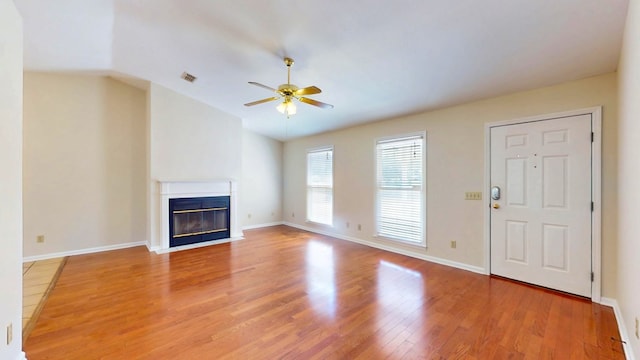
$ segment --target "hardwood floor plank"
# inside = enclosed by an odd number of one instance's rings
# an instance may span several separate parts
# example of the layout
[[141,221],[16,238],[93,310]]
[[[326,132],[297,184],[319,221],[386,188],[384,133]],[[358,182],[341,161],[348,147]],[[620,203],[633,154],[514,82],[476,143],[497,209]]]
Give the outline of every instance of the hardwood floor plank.
[[29,359],[445,359],[532,359],[585,358],[624,359],[622,348],[610,337],[619,337],[612,309],[587,301],[499,278],[485,276],[283,226],[246,231],[242,241],[160,255],[150,253],[143,247],[70,257],[24,347]]

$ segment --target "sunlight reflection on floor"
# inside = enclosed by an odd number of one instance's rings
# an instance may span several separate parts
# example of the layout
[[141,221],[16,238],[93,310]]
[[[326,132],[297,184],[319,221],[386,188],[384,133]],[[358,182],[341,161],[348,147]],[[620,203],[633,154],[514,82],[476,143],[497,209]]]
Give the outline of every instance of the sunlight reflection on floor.
[[425,295],[422,274],[418,272],[380,259],[377,275],[377,295],[380,306],[376,314],[378,342],[381,346],[381,351],[385,351],[385,346],[396,341],[402,341],[414,334],[416,323],[420,323]]
[[331,318],[335,318],[336,308],[335,269],[333,247],[327,244],[315,241],[308,242],[306,253],[306,266],[307,292],[313,308],[317,313]]

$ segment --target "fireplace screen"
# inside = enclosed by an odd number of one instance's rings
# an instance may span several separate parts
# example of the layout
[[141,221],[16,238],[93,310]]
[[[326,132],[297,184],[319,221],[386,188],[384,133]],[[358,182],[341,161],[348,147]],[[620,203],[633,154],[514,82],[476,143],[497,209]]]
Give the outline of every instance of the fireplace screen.
[[176,246],[219,239],[225,238],[229,238],[230,234],[229,207],[229,196],[216,197],[186,198],[170,199],[170,246]]
[[173,212],[174,230],[173,237],[180,237],[205,234],[216,232],[224,231],[228,230],[227,225],[227,214],[228,208],[212,208],[192,210],[179,210]]

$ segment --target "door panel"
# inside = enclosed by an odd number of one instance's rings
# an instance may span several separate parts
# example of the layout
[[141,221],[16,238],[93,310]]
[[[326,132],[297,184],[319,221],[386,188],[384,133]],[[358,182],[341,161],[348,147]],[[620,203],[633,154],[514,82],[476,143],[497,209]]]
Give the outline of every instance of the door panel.
[[583,296],[591,296],[591,115],[576,116],[519,124],[492,127],[490,132],[491,186],[499,186],[503,191],[501,199],[492,201],[491,218],[491,273]]
[[527,207],[527,169],[526,158],[519,158],[517,159],[506,159],[506,194],[509,206],[518,206]]
[[542,169],[543,177],[543,207],[546,208],[560,209],[567,210],[567,201],[568,173],[567,175],[568,160],[567,156],[548,156],[543,158],[543,165]]
[[507,244],[507,256],[505,260],[519,262],[523,264],[527,264],[527,225],[525,222],[511,221],[507,221],[507,236],[506,240]]
[[543,266],[548,269],[554,270],[567,271],[569,261],[567,249],[568,241],[567,237],[568,235],[568,227],[566,226],[553,225],[549,224],[544,224],[543,227]]

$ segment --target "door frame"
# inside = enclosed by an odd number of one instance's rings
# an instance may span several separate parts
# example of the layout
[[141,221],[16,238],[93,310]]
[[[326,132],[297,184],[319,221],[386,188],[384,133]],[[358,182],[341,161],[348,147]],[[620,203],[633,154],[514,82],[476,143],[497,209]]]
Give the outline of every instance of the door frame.
[[601,182],[602,170],[601,166],[602,154],[602,106],[541,115],[496,122],[485,123],[485,153],[484,157],[485,173],[483,196],[485,200],[484,213],[484,245],[485,251],[484,268],[486,276],[491,274],[491,229],[490,222],[491,218],[489,190],[490,186],[491,162],[490,135],[492,127],[511,125],[582,115],[590,115],[593,135],[593,141],[591,145],[591,194],[594,208],[591,214],[591,259],[593,276],[591,298],[592,302],[601,303],[601,205]]

